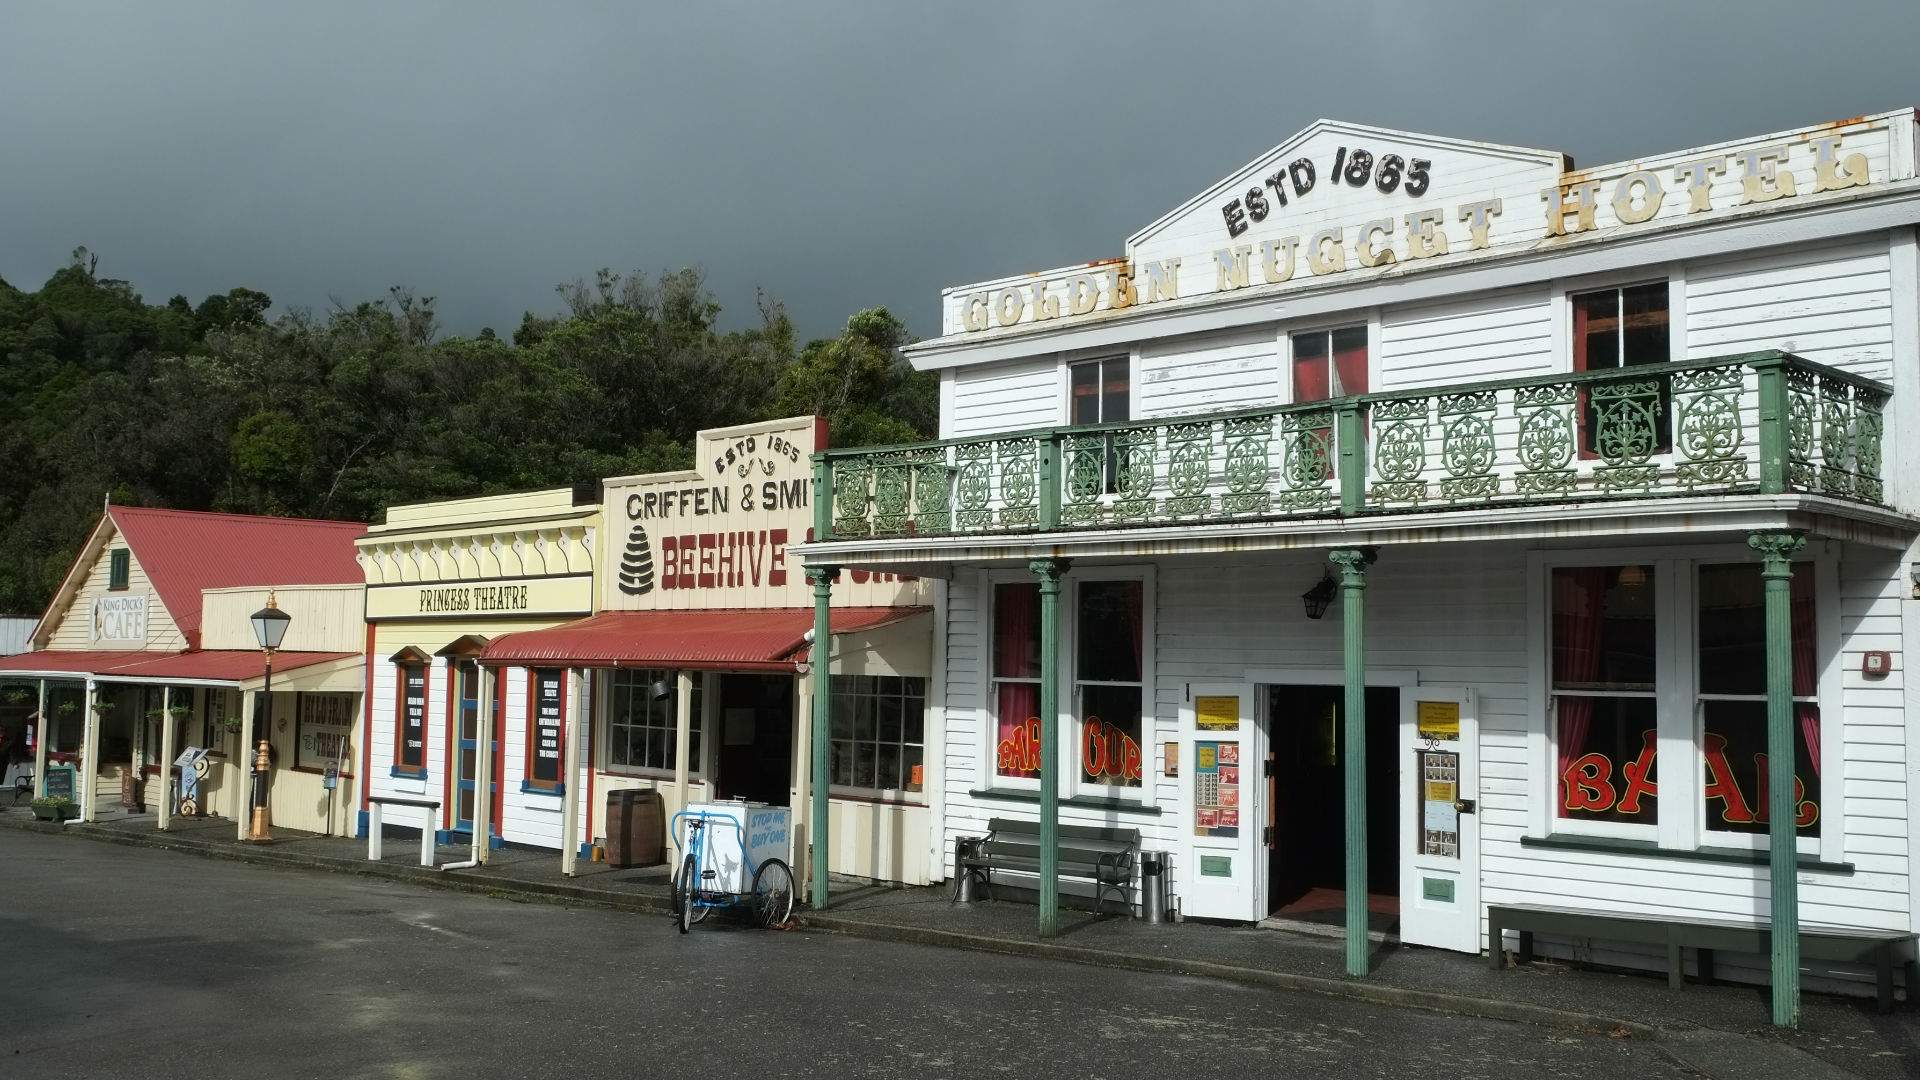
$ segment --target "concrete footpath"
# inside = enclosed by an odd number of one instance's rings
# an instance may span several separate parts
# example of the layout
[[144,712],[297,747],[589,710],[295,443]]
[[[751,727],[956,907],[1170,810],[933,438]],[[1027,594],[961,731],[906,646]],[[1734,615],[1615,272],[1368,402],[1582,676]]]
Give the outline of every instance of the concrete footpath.
[[[1379,947],[1367,979],[1346,977],[1339,939],[1266,929],[1192,923],[1154,926],[1119,917],[1067,910],[1061,935],[1038,939],[1031,905],[1008,901],[951,906],[943,888],[887,888],[838,882],[829,910],[800,914],[807,929],[1116,968],[1204,976],[1366,1002],[1526,1023],[1547,1028],[1657,1040],[1666,1052],[1706,1077],[1793,1075],[1799,1080],[1852,1076],[1895,1078],[1920,1075],[1920,1012],[1905,1004],[1891,1016],[1878,1016],[1869,1000],[1808,993],[1800,1030],[1783,1033],[1770,1027],[1765,987],[1722,985],[1669,989],[1660,976],[1603,972],[1547,963],[1495,972],[1481,960],[1426,948]],[[487,867],[443,871],[421,867],[418,839],[389,838],[381,862],[368,861],[364,841],[279,831],[271,845],[243,844],[227,819],[186,820],[162,834],[148,815],[86,825],[53,826],[16,811],[0,813],[0,826],[62,832],[73,838],[161,848],[268,866],[360,874],[517,900],[586,904],[635,912],[667,912],[667,867],[621,870],[582,860],[574,877],[563,877],[557,853],[514,847],[498,849]],[[437,864],[467,859],[470,848],[439,848]]]

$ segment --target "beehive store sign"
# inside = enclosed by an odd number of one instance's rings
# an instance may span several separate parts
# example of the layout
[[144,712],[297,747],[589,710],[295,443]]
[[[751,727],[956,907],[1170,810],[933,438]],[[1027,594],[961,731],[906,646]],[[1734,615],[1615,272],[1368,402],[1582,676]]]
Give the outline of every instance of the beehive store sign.
[[367,590],[367,618],[375,620],[453,618],[470,616],[489,617],[543,616],[588,614],[592,609],[592,577],[588,573],[547,577],[506,579],[488,581],[419,583],[369,586]]
[[[689,471],[607,480],[605,511],[611,531],[603,606],[616,609],[806,606],[812,600],[799,565],[789,561],[788,546],[811,538],[812,453],[825,445],[823,425],[813,417],[701,432],[695,448],[697,467]],[[898,583],[896,576],[849,572],[853,584]],[[887,598],[847,599],[848,603],[887,603]]]

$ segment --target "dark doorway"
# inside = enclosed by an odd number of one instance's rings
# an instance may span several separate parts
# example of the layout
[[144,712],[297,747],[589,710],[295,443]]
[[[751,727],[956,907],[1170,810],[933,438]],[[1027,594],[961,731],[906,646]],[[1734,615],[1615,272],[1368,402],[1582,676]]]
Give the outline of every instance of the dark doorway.
[[717,785],[721,798],[787,806],[792,784],[795,682],[792,676],[728,674],[720,676],[719,701],[713,715],[718,734]]
[[[1337,686],[1270,686],[1268,719],[1274,778],[1267,789],[1273,800],[1274,843],[1269,850],[1268,913],[1296,919],[1337,924],[1344,918],[1345,880],[1344,688]],[[1397,924],[1398,895],[1399,755],[1398,751],[1399,691],[1394,688],[1368,688],[1366,695],[1366,732],[1369,907],[1375,929],[1393,929]]]

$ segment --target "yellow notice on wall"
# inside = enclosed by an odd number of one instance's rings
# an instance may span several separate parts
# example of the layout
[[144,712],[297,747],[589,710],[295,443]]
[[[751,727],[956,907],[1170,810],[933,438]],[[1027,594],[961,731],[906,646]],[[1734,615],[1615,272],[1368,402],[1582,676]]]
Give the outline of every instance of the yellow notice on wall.
[[1420,738],[1449,741],[1458,741],[1460,734],[1460,704],[1455,702],[1421,700],[1416,702],[1416,715],[1417,731]]
[[1239,696],[1198,696],[1195,700],[1196,727],[1201,730],[1237,730],[1240,725]]

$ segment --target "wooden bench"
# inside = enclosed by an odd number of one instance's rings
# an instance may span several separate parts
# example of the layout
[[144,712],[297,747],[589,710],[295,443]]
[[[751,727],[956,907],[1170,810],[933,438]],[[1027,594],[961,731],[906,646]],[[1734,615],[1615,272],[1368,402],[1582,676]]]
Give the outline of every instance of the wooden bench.
[[[1665,946],[1669,986],[1679,989],[1684,983],[1684,949],[1695,949],[1699,981],[1711,984],[1716,950],[1766,955],[1771,949],[1771,930],[1767,924],[1705,919],[1653,919],[1567,908],[1525,905],[1490,905],[1488,909],[1488,947],[1490,964],[1496,971],[1504,967],[1504,932],[1513,930],[1518,936],[1517,963],[1530,963],[1533,958],[1533,936],[1537,933],[1570,938],[1587,938]],[[1894,1004],[1893,971],[1895,964],[1906,964],[1910,1000],[1917,984],[1914,963],[1897,955],[1913,938],[1912,933],[1801,927],[1800,933],[1802,958],[1872,966],[1876,975],[1876,998],[1881,1013],[1891,1012]]]
[[430,867],[434,865],[436,828],[440,804],[438,800],[373,795],[369,798],[368,861],[378,861],[382,858],[383,842],[382,808],[388,805],[415,808],[424,811],[422,816],[420,865]]
[[[1092,881],[1096,890],[1096,911],[1104,911],[1104,902],[1109,891],[1117,895],[1124,910],[1130,910],[1130,889],[1138,867],[1141,837],[1138,829],[1061,824],[1057,830],[1060,877]],[[1038,873],[1040,869],[1040,826],[1037,820],[992,818],[986,837],[962,838],[959,862],[960,877],[956,880],[953,900],[957,901],[963,884],[969,877],[980,883],[990,900],[993,871]]]

